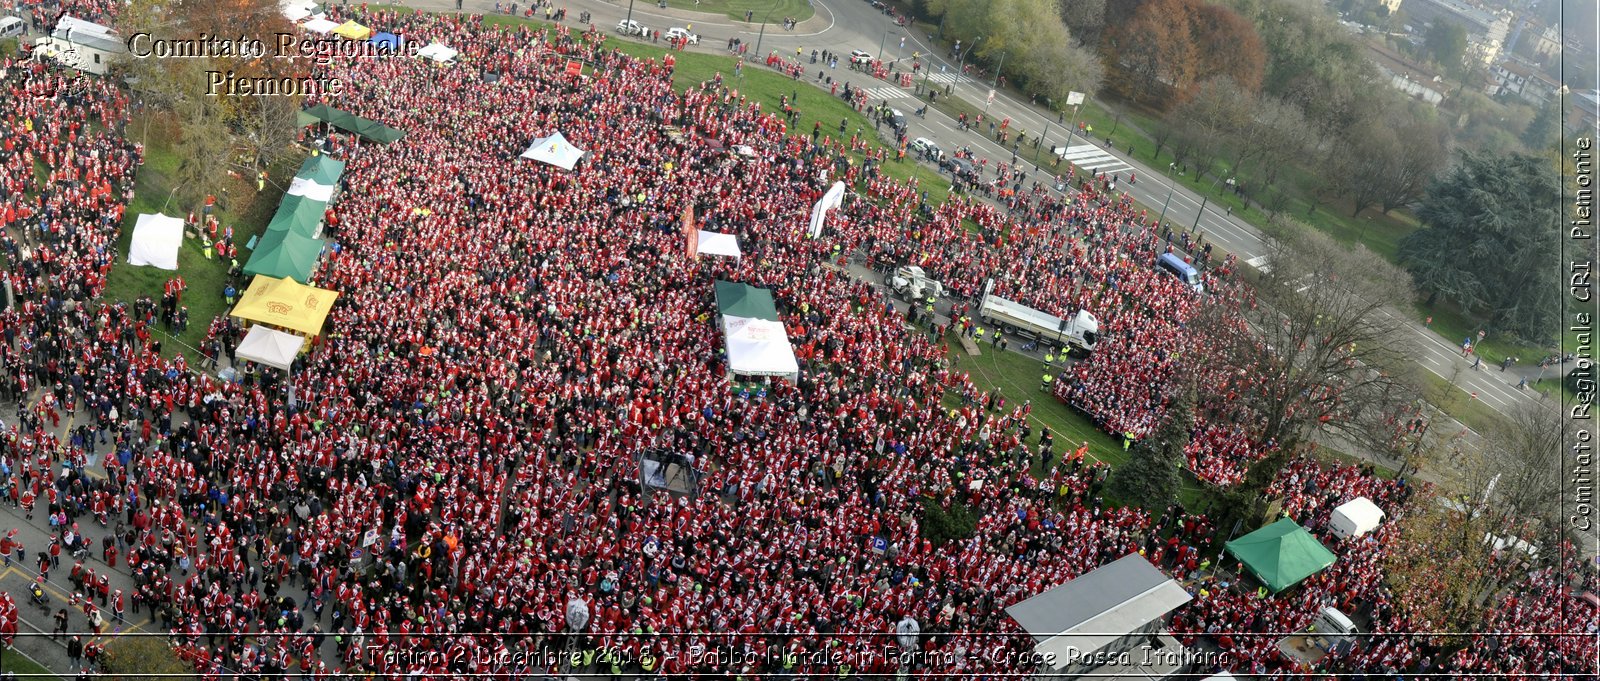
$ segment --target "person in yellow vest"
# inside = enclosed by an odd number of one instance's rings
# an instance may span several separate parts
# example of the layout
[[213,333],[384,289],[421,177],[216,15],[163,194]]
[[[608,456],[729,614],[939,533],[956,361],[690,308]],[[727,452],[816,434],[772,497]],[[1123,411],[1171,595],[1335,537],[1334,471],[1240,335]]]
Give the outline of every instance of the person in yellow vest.
[[1135,435],[1130,431],[1123,434],[1123,442],[1125,451],[1129,450],[1135,439]]
[[1042,376],[1041,390],[1048,393],[1054,380],[1053,374],[1047,370]]
[[1044,357],[1044,362],[1047,368],[1052,367],[1055,358],[1053,351],[1047,349],[1046,353]]
[[640,657],[640,664],[642,669],[645,674],[653,674],[655,668],[657,663],[655,656],[646,650]]
[[985,334],[985,329],[980,326],[975,329],[975,337],[977,342],[981,343],[983,339]]

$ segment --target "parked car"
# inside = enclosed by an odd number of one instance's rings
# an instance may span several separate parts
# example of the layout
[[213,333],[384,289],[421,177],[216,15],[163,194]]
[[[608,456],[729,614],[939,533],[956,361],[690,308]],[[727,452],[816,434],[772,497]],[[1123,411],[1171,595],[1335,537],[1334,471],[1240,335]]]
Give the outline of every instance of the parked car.
[[649,34],[649,29],[635,20],[625,19],[618,22],[615,30],[622,35],[633,36],[641,36]]
[[869,64],[873,60],[873,56],[869,53],[863,50],[853,50],[850,56],[850,61],[852,64],[861,65]]
[[678,27],[673,27],[667,32],[666,37],[669,41],[675,42],[681,40],[685,41],[691,45],[698,45],[700,41],[699,36],[690,32],[686,28]]
[[942,156],[942,152],[937,146],[935,142],[924,137],[917,137],[911,141],[910,146],[911,150],[923,156],[932,158],[937,160]]
[[897,130],[906,126],[906,118],[903,112],[897,109],[890,109],[889,121]]

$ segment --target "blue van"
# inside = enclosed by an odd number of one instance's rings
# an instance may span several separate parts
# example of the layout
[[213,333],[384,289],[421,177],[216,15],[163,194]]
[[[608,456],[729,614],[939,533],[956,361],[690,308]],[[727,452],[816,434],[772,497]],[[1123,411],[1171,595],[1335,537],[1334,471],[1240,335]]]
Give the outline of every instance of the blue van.
[[1171,253],[1164,253],[1158,257],[1157,268],[1168,272],[1192,288],[1196,293],[1204,293],[1204,288],[1199,273],[1194,267],[1175,254]]

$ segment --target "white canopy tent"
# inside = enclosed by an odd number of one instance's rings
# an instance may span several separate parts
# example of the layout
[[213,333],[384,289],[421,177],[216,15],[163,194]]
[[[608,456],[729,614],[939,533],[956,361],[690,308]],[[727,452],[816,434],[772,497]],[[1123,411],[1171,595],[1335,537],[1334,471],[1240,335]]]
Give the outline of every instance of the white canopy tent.
[[704,254],[717,255],[735,258],[743,257],[736,235],[698,230],[698,236],[696,254]]
[[254,325],[237,347],[236,356],[245,359],[288,371],[306,340],[303,336],[281,332],[261,325]]
[[184,223],[182,219],[159,214],[139,214],[131,240],[128,259],[129,265],[140,266],[152,266],[167,270],[176,270],[178,266],[178,253],[182,243]]
[[446,63],[452,61],[460,52],[441,43],[433,42],[418,51],[417,56],[431,59],[439,63]]
[[521,158],[530,159],[559,167],[565,170],[571,170],[587,152],[572,145],[559,131],[549,136],[536,139],[525,152],[521,153]]
[[279,4],[280,9],[285,17],[294,23],[311,16],[316,8],[316,3],[310,0],[282,0]]
[[1336,508],[1329,522],[1329,529],[1337,538],[1346,539],[1361,536],[1377,528],[1385,516],[1384,512],[1366,497],[1358,497]]
[[293,196],[298,196],[325,203],[330,202],[335,188],[331,185],[318,184],[310,178],[295,177],[286,193]]
[[751,318],[723,316],[723,323],[730,370],[735,374],[755,376],[784,376],[793,379],[798,376],[799,370],[797,361],[783,325],[780,321]]
[[331,33],[341,25],[337,23],[323,18],[316,18],[301,25],[306,29],[316,33],[325,35]]

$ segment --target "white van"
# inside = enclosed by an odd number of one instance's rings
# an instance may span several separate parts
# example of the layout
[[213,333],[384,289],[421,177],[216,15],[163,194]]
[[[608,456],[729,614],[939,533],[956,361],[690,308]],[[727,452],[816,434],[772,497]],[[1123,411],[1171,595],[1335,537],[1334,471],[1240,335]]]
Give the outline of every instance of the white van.
[[0,18],[0,39],[10,38],[20,36],[26,32],[27,27],[26,22],[17,17],[11,16]]

